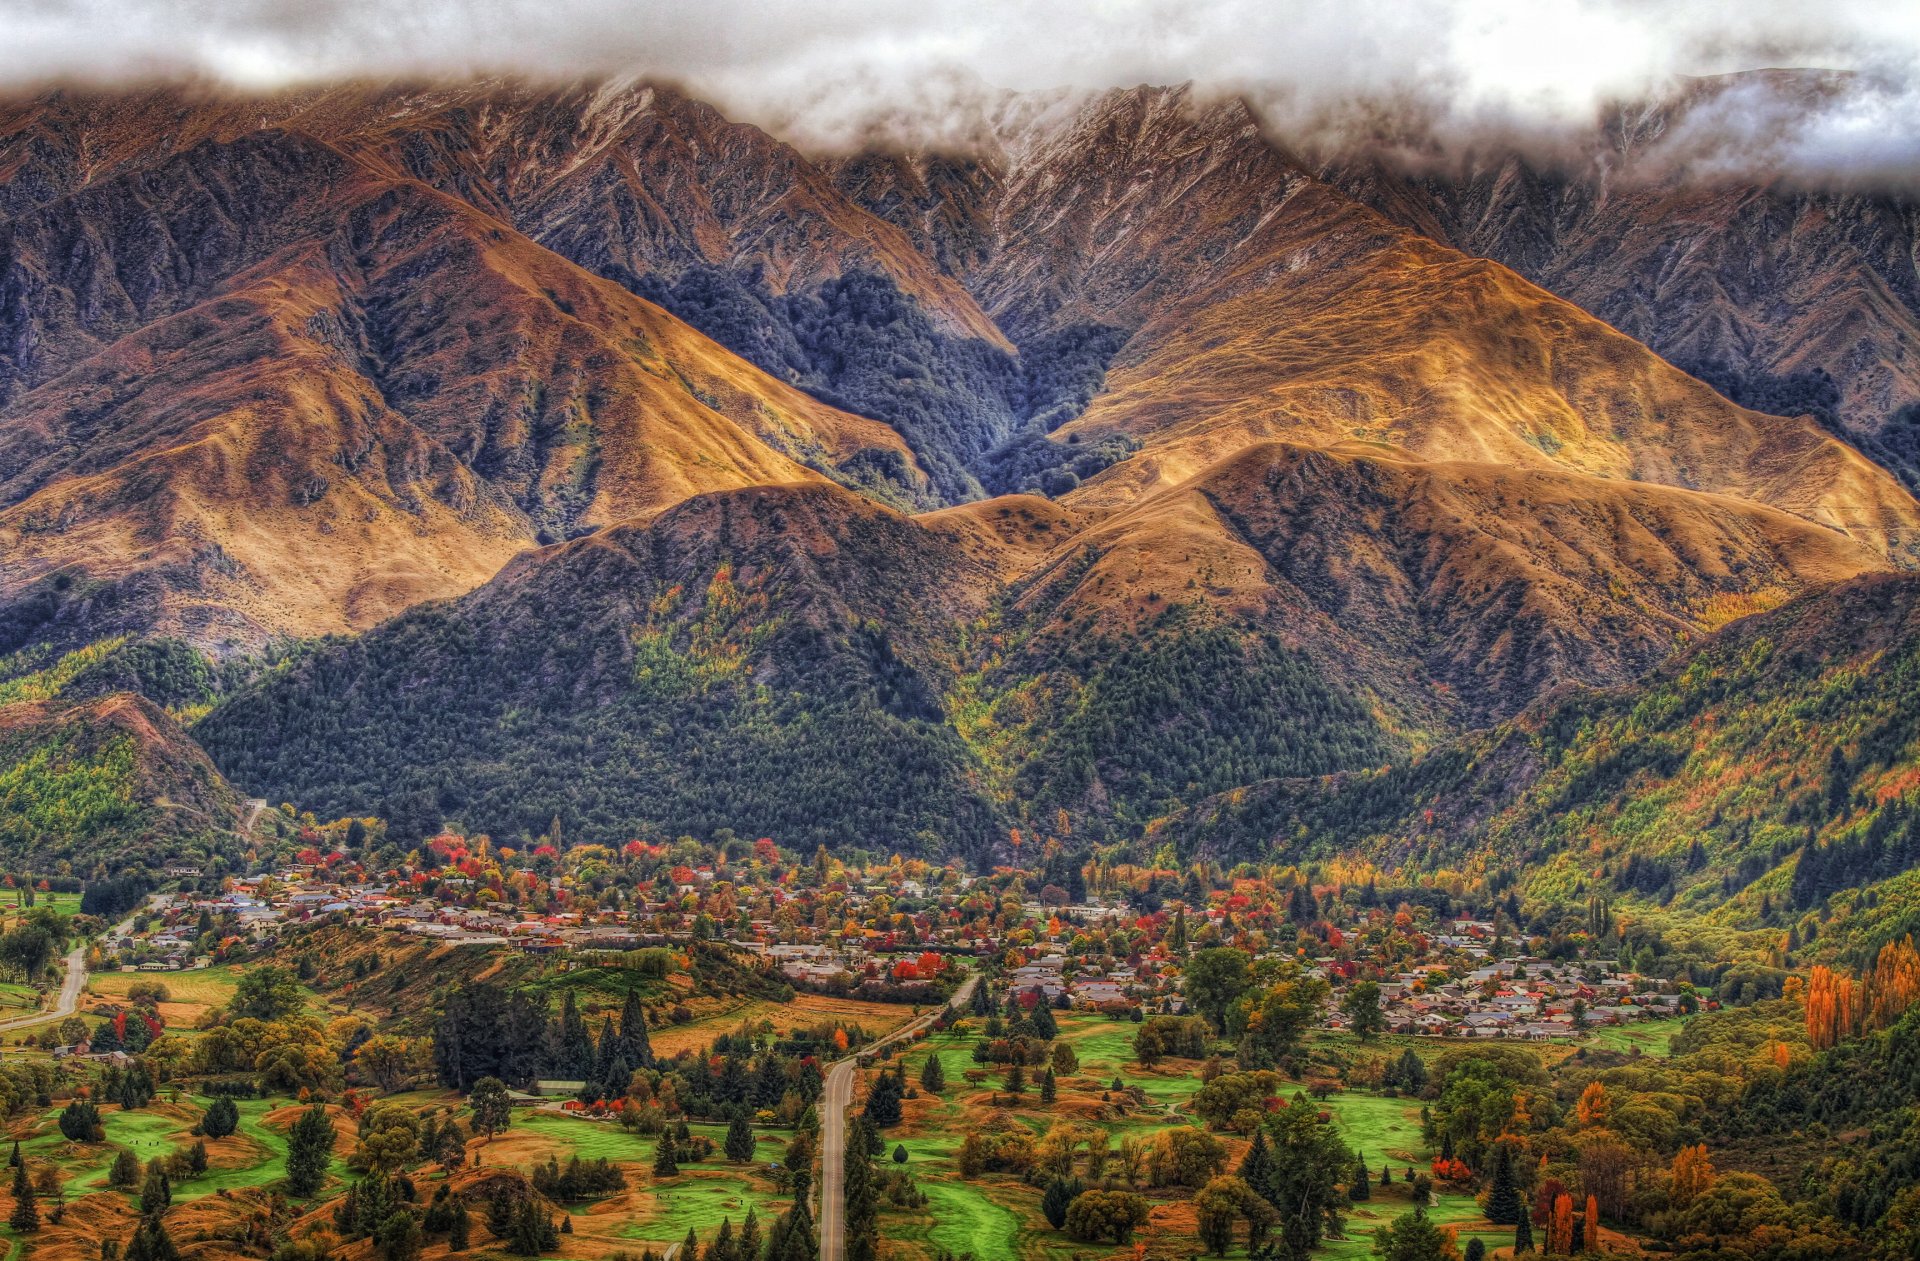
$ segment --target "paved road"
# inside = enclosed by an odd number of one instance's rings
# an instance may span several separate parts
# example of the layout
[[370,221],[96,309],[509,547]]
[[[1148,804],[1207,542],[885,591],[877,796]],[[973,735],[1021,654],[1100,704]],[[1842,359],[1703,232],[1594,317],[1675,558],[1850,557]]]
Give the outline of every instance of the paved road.
[[[857,1055],[834,1063],[826,1074],[821,1125],[822,1140],[821,1149],[822,1166],[819,1226],[819,1261],[840,1261],[844,1254],[844,1148],[846,1133],[846,1113],[851,1101],[858,1057],[910,1036],[934,1023],[943,1009],[936,1008],[861,1050]],[[969,976],[949,999],[948,1008],[958,1009],[968,1002],[979,979],[978,973]]]
[[[58,1000],[53,1008],[25,1016],[11,1018],[0,1022],[0,1032],[41,1024],[76,1014],[80,998],[88,979],[85,963],[86,953],[91,943],[83,940],[65,956],[65,973]],[[111,935],[123,935],[130,931],[135,914],[130,916],[114,929]]]

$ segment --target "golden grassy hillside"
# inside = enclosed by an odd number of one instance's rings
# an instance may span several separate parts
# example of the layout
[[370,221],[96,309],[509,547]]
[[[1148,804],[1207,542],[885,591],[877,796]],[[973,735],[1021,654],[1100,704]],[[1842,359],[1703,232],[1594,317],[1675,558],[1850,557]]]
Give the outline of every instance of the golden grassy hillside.
[[1495,264],[1469,259],[1396,229],[1323,188],[1311,185],[1289,200],[1246,261],[1211,278],[1204,291],[1144,326],[1108,377],[1108,390],[1065,432],[1091,438],[1117,431],[1145,441],[1145,451],[1093,481],[1073,502],[1106,509],[1184,480],[1241,447],[1269,440],[1325,445],[1358,441],[1422,459],[1553,469],[1721,493],[1784,509],[1858,539],[1900,564],[1920,559],[1920,505],[1887,473],[1807,420],[1765,416],[1740,409],[1599,321]]
[[[258,168],[303,185],[313,198],[286,191],[228,205],[228,257],[205,262],[203,276],[134,293],[125,273],[156,250],[150,235],[96,226],[130,211],[180,233],[210,213],[205,166],[94,189],[16,227],[47,283],[38,300],[36,371],[0,426],[0,602],[57,577],[87,589],[104,583],[143,608],[140,624],[214,646],[366,628],[414,603],[471,589],[524,546],[619,519],[647,515],[701,492],[756,483],[825,480],[800,461],[829,466],[871,452],[918,476],[908,447],[889,427],[827,407],[762,373],[644,301],[579,269],[450,198],[370,172],[307,139],[251,140]],[[76,224],[99,243],[96,251],[61,259],[54,246]]]
[[1660,659],[1678,640],[1724,621],[1728,610],[1882,569],[1884,560],[1867,545],[1785,512],[1736,499],[1623,480],[1484,462],[1424,461],[1358,444],[1330,449],[1267,442],[1247,447],[1187,480],[1110,514],[1054,554],[1026,583],[1023,606],[1046,617],[1048,634],[1087,640],[1105,634],[1132,635],[1172,604],[1198,605],[1235,624],[1273,628],[1335,672],[1353,675],[1415,721],[1480,719],[1514,710],[1558,681],[1621,682]]

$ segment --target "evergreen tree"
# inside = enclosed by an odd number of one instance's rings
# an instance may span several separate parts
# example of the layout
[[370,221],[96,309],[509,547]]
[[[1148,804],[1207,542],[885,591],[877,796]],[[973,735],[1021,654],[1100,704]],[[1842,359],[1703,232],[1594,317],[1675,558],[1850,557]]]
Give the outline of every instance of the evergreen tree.
[[1274,1196],[1274,1167],[1272,1155],[1264,1129],[1256,1129],[1247,1153],[1238,1171],[1238,1175],[1255,1193],[1270,1201]]
[[1515,1230],[1513,1250],[1515,1256],[1533,1252],[1533,1243],[1530,1214],[1522,1212],[1515,1225]]
[[1048,1184],[1040,1203],[1041,1212],[1050,1225],[1057,1230],[1064,1228],[1067,1208],[1075,1195],[1070,1183],[1056,1176]]
[[845,1147],[843,1159],[844,1181],[845,1255],[848,1261],[876,1261],[878,1254],[878,1191],[871,1155],[871,1143],[877,1133],[869,1120],[862,1116],[853,1120]]
[[619,1052],[619,1038],[612,1019],[610,1015],[603,1018],[603,1024],[597,1040],[592,1070],[589,1076],[604,1077],[607,1069]]
[[140,1179],[141,1168],[137,1159],[130,1150],[123,1148],[118,1150],[117,1154],[109,1169],[108,1182],[111,1187],[123,1189],[133,1187]]
[[1055,1102],[1057,1095],[1057,1089],[1054,1075],[1050,1068],[1043,1070],[1040,1079],[1040,1103],[1049,1105]]
[[742,1115],[736,1115],[729,1124],[724,1141],[724,1153],[728,1159],[737,1163],[744,1163],[753,1159],[755,1148],[754,1134],[750,1122]]
[[645,1015],[636,991],[629,989],[622,1010],[619,1042],[622,1053],[630,1065],[637,1068],[652,1067],[654,1060]]
[[944,1068],[938,1052],[929,1053],[920,1076],[920,1083],[923,1090],[931,1094],[937,1094],[943,1091],[946,1082]]
[[303,1112],[288,1131],[287,1180],[289,1192],[303,1198],[312,1197],[325,1184],[336,1137],[334,1127],[324,1105],[314,1104]]
[[413,1214],[403,1207],[396,1207],[376,1227],[373,1237],[376,1250],[384,1261],[417,1261],[421,1250],[422,1234],[419,1224]]
[[231,1135],[237,1129],[239,1121],[238,1109],[233,1099],[227,1096],[219,1096],[209,1106],[199,1122],[199,1132],[207,1137],[217,1139]]
[[16,1234],[29,1234],[39,1230],[40,1220],[35,1193],[24,1162],[15,1167],[12,1189],[14,1203],[9,1222]]
[[158,1218],[145,1218],[137,1226],[122,1254],[123,1261],[179,1261],[179,1255],[163,1223]]
[[864,1117],[879,1130],[899,1124],[902,1116],[903,1083],[895,1073],[883,1071],[877,1079],[870,1091],[863,1113]]
[[143,1216],[153,1217],[165,1212],[171,1202],[171,1191],[170,1180],[156,1157],[149,1165],[139,1196],[139,1207]]
[[705,1251],[705,1261],[743,1261],[739,1254],[730,1217],[723,1217],[722,1225]]
[[652,1171],[656,1177],[674,1177],[679,1173],[677,1158],[677,1144],[673,1131],[669,1130],[661,1134]]
[[509,1126],[511,1118],[511,1095],[506,1085],[500,1078],[488,1076],[473,1083],[467,1100],[472,1111],[474,1131],[488,1138]]
[[1489,1221],[1503,1225],[1515,1223],[1526,1213],[1512,1166],[1512,1152],[1505,1143],[1497,1146],[1485,1215]]
[[701,1249],[694,1227],[689,1227],[687,1235],[683,1242],[680,1250],[676,1255],[676,1261],[680,1258],[685,1258],[689,1261],[701,1261]]
[[1369,1169],[1360,1153],[1356,1153],[1355,1165],[1349,1188],[1349,1197],[1356,1202],[1369,1200],[1371,1196],[1371,1179]]
[[762,1242],[757,1214],[753,1207],[749,1206],[741,1228],[739,1239],[739,1254],[742,1261],[760,1261]]
[[595,1064],[594,1048],[573,991],[569,989],[563,996],[561,1008],[552,1036],[551,1060],[556,1072],[570,1079],[589,1080],[594,1076]]

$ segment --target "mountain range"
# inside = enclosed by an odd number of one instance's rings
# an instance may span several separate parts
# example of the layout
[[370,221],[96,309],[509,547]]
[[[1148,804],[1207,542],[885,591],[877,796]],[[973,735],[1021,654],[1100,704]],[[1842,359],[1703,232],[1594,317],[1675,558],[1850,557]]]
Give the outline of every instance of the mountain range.
[[[239,792],[335,815],[381,813],[406,837],[452,822],[509,837],[562,821],[574,839],[732,832],[885,851],[1003,853],[1014,830],[1246,857],[1290,856],[1348,834],[1386,862],[1527,864],[1542,881],[1579,845],[1545,783],[1585,747],[1539,731],[1601,732],[1700,673],[1733,678],[1756,637],[1807,639],[1788,680],[1755,678],[1768,697],[1848,669],[1871,691],[1912,630],[1897,618],[1869,651],[1845,636],[1859,601],[1903,589],[1920,560],[1912,427],[1920,392],[1914,202],[1708,176],[1676,160],[1689,118],[1735,91],[1812,92],[1808,75],[1707,82],[1599,121],[1591,151],[1548,161],[1505,152],[1463,169],[1381,144],[1308,157],[1242,102],[1181,87],[1005,95],[985,102],[965,150],[810,153],[669,87],[644,83],[340,85],[247,98],[200,87],[51,92],[0,103],[0,680],[12,770],[45,799],[96,747],[53,730],[92,730],[200,787],[190,795],[122,775],[115,809],[170,838],[232,836]],[[1675,865],[1699,819],[1678,814],[1598,861],[1635,892],[1739,908],[1806,840],[1756,826]],[[1819,795],[1782,829],[1844,830],[1847,801]],[[1717,766],[1780,758],[1764,732],[1741,727]],[[1581,790],[1621,809],[1631,774]]]

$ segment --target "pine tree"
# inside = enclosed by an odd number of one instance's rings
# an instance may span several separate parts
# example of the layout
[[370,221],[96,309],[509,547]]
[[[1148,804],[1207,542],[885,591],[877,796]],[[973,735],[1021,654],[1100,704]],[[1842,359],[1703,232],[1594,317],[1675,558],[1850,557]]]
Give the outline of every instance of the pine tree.
[[1064,1228],[1067,1208],[1073,1197],[1073,1192],[1069,1183],[1062,1178],[1056,1177],[1049,1182],[1040,1203],[1041,1212],[1051,1226],[1057,1230]]
[[1241,1178],[1254,1193],[1271,1202],[1274,1194],[1274,1162],[1264,1129],[1256,1129],[1250,1146],[1237,1172]]
[[878,1193],[871,1155],[871,1143],[877,1133],[869,1120],[863,1117],[855,1119],[850,1127],[843,1158],[845,1215],[845,1255],[848,1261],[876,1261],[878,1254],[877,1216],[878,1212]]
[[124,1189],[132,1187],[139,1181],[141,1170],[138,1160],[129,1149],[121,1148],[118,1152],[109,1169],[108,1182],[111,1187]]
[[931,1094],[937,1094],[943,1091],[946,1082],[943,1064],[939,1055],[935,1053],[930,1053],[920,1075],[920,1083],[923,1090]]
[[1040,1103],[1049,1105],[1055,1102],[1057,1095],[1056,1080],[1050,1068],[1042,1071],[1040,1079]]
[[207,1137],[217,1139],[231,1135],[239,1127],[239,1111],[232,1097],[222,1096],[213,1101],[200,1120],[200,1132]]
[[157,1159],[150,1163],[139,1197],[139,1207],[143,1216],[153,1217],[165,1212],[171,1202],[171,1190],[169,1178]]
[[742,1261],[735,1241],[730,1217],[723,1217],[722,1225],[705,1251],[705,1261]]
[[689,1261],[700,1261],[701,1251],[696,1232],[693,1227],[689,1227],[688,1233],[676,1258],[685,1258]]
[[39,1229],[40,1222],[35,1193],[24,1162],[16,1166],[12,1186],[14,1204],[9,1222],[16,1234],[27,1234],[35,1232]]
[[760,1261],[762,1242],[756,1211],[750,1205],[740,1231],[738,1250],[741,1261]]
[[313,1196],[325,1183],[336,1137],[333,1125],[324,1105],[314,1104],[300,1115],[288,1132],[287,1179],[289,1192],[303,1198]]
[[1356,1151],[1354,1168],[1349,1189],[1349,1197],[1357,1202],[1370,1200],[1371,1194],[1371,1180],[1370,1171],[1361,1154]]
[[754,1134],[750,1123],[743,1115],[736,1115],[729,1124],[724,1141],[724,1153],[728,1159],[737,1163],[744,1163],[753,1159],[755,1146]]
[[1511,1149],[1502,1143],[1497,1149],[1486,1209],[1487,1220],[1503,1225],[1515,1223],[1526,1213],[1513,1171]]
[[651,1067],[654,1061],[645,1015],[636,991],[629,989],[623,1005],[620,1028],[620,1048],[630,1066],[638,1068]]
[[1513,1251],[1516,1256],[1533,1252],[1533,1242],[1530,1215],[1523,1211],[1515,1225],[1515,1230]]
[[903,1083],[895,1073],[883,1071],[875,1081],[862,1114],[879,1130],[899,1124],[902,1116]]
[[145,1218],[138,1225],[124,1250],[123,1261],[179,1261],[179,1254],[162,1222],[154,1218]]
[[662,1133],[657,1148],[653,1169],[654,1176],[663,1178],[677,1176],[679,1172],[677,1160],[677,1146],[674,1134],[670,1130]]

